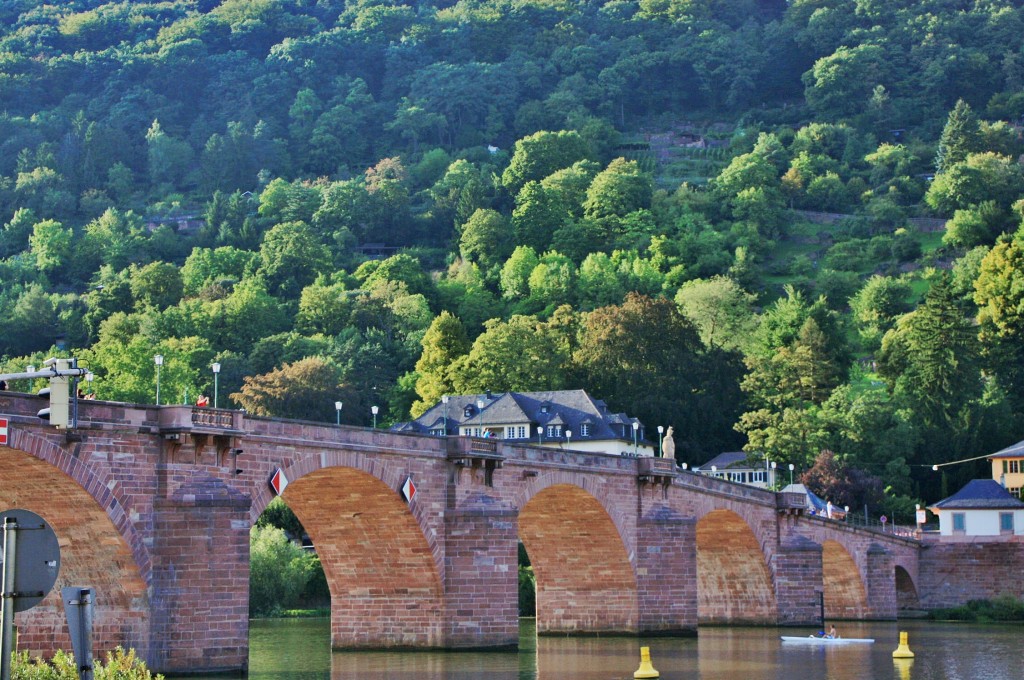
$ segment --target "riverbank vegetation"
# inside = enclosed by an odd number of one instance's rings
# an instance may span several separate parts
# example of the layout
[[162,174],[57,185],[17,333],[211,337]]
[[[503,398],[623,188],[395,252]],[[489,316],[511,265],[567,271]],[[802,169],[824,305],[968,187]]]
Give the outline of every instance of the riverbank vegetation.
[[[27,652],[17,652],[12,655],[11,672],[11,680],[79,680],[80,674],[73,655],[59,649],[51,660],[45,661],[39,658],[31,658]],[[104,660],[94,659],[91,676],[96,680],[163,680],[163,675],[152,674],[141,660],[136,657],[134,650],[127,650],[119,647],[107,654]]]
[[[134,2],[11,0],[0,8],[0,257],[1,369],[15,373],[52,355],[76,355],[96,376],[90,387],[99,399],[153,402],[157,353],[165,404],[214,392],[213,362],[220,364],[218,405],[256,414],[370,426],[377,405],[382,425],[415,417],[444,393],[581,388],[649,424],[674,426],[678,461],[697,466],[723,451],[745,449],[756,460],[788,465],[833,503],[900,518],[987,473],[983,463],[931,467],[992,452],[1024,437],[1024,381],[1022,116],[1024,112],[1024,8],[1009,0],[969,3],[909,0],[728,0],[724,2],[451,2],[408,5],[371,0]],[[16,380],[10,389],[34,391],[43,385]]]
[[1008,622],[1024,622],[1024,602],[1009,596],[1005,596],[989,600],[973,600],[960,607],[932,610],[928,614],[928,618],[933,620],[983,623]]

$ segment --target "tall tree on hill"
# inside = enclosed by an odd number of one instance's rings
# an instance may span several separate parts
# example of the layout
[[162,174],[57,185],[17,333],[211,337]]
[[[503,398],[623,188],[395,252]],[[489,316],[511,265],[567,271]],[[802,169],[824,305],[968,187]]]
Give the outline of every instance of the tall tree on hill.
[[541,131],[519,140],[515,144],[512,158],[502,175],[502,184],[514,196],[529,181],[539,181],[556,171],[569,167],[578,161],[586,159],[589,153],[586,143],[576,131],[561,131],[557,132]]
[[975,282],[974,300],[980,307],[978,319],[981,327],[981,339],[986,362],[994,371],[1003,387],[1008,391],[1016,405],[1017,410],[1024,406],[1024,226],[1016,232],[1014,237],[997,244],[982,260],[979,274]]
[[468,353],[471,347],[464,326],[458,317],[445,310],[433,320],[422,340],[423,351],[416,365],[417,378],[415,390],[420,399],[413,403],[411,411],[412,418],[418,417],[437,402],[443,395],[455,393],[451,368],[456,359]]
[[963,99],[959,99],[953,109],[949,114],[940,138],[935,163],[936,171],[940,173],[944,172],[957,163],[964,161],[969,154],[981,151],[980,144],[980,123],[972,109]]
[[738,438],[729,436],[729,427],[741,412],[743,399],[738,389],[739,369],[732,355],[717,351],[706,351],[695,328],[672,301],[630,293],[622,304],[597,309],[587,315],[581,327],[579,344],[573,357],[582,381],[591,393],[607,401],[612,408],[627,411],[651,425],[660,424],[671,425],[676,429],[677,460],[702,461],[714,453],[736,446]]

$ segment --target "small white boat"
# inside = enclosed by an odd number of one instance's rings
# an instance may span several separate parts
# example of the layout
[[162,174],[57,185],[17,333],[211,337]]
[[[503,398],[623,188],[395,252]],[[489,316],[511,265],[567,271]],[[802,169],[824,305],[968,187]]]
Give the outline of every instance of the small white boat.
[[857,638],[836,638],[812,636],[781,636],[782,642],[817,645],[838,645],[856,643],[873,643],[875,639]]

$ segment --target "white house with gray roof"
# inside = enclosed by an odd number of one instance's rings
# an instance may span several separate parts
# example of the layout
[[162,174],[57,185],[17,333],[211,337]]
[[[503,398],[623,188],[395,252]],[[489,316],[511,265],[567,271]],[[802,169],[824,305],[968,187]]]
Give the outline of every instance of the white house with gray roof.
[[1011,494],[996,481],[985,479],[971,480],[957,493],[927,508],[939,516],[941,537],[970,536],[1010,536],[1024,534],[1024,502]]
[[442,436],[467,436],[502,439],[543,446],[620,455],[654,456],[658,445],[647,441],[645,429],[640,421],[625,414],[610,412],[604,401],[594,398],[581,389],[543,392],[512,392],[446,396],[415,420],[394,425],[391,429],[398,432],[409,432]]

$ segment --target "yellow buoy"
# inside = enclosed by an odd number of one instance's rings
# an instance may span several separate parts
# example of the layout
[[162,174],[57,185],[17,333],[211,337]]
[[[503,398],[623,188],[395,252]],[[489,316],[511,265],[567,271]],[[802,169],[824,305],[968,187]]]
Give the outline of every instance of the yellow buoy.
[[914,658],[914,654],[910,649],[908,645],[908,632],[900,632],[900,640],[898,648],[892,654],[893,658]]
[[911,669],[914,663],[913,658],[894,658],[894,666],[898,674],[899,680],[911,680]]
[[650,657],[649,647],[641,647],[641,659],[639,668],[634,674],[634,679],[643,679],[660,678],[659,672],[653,668]]

